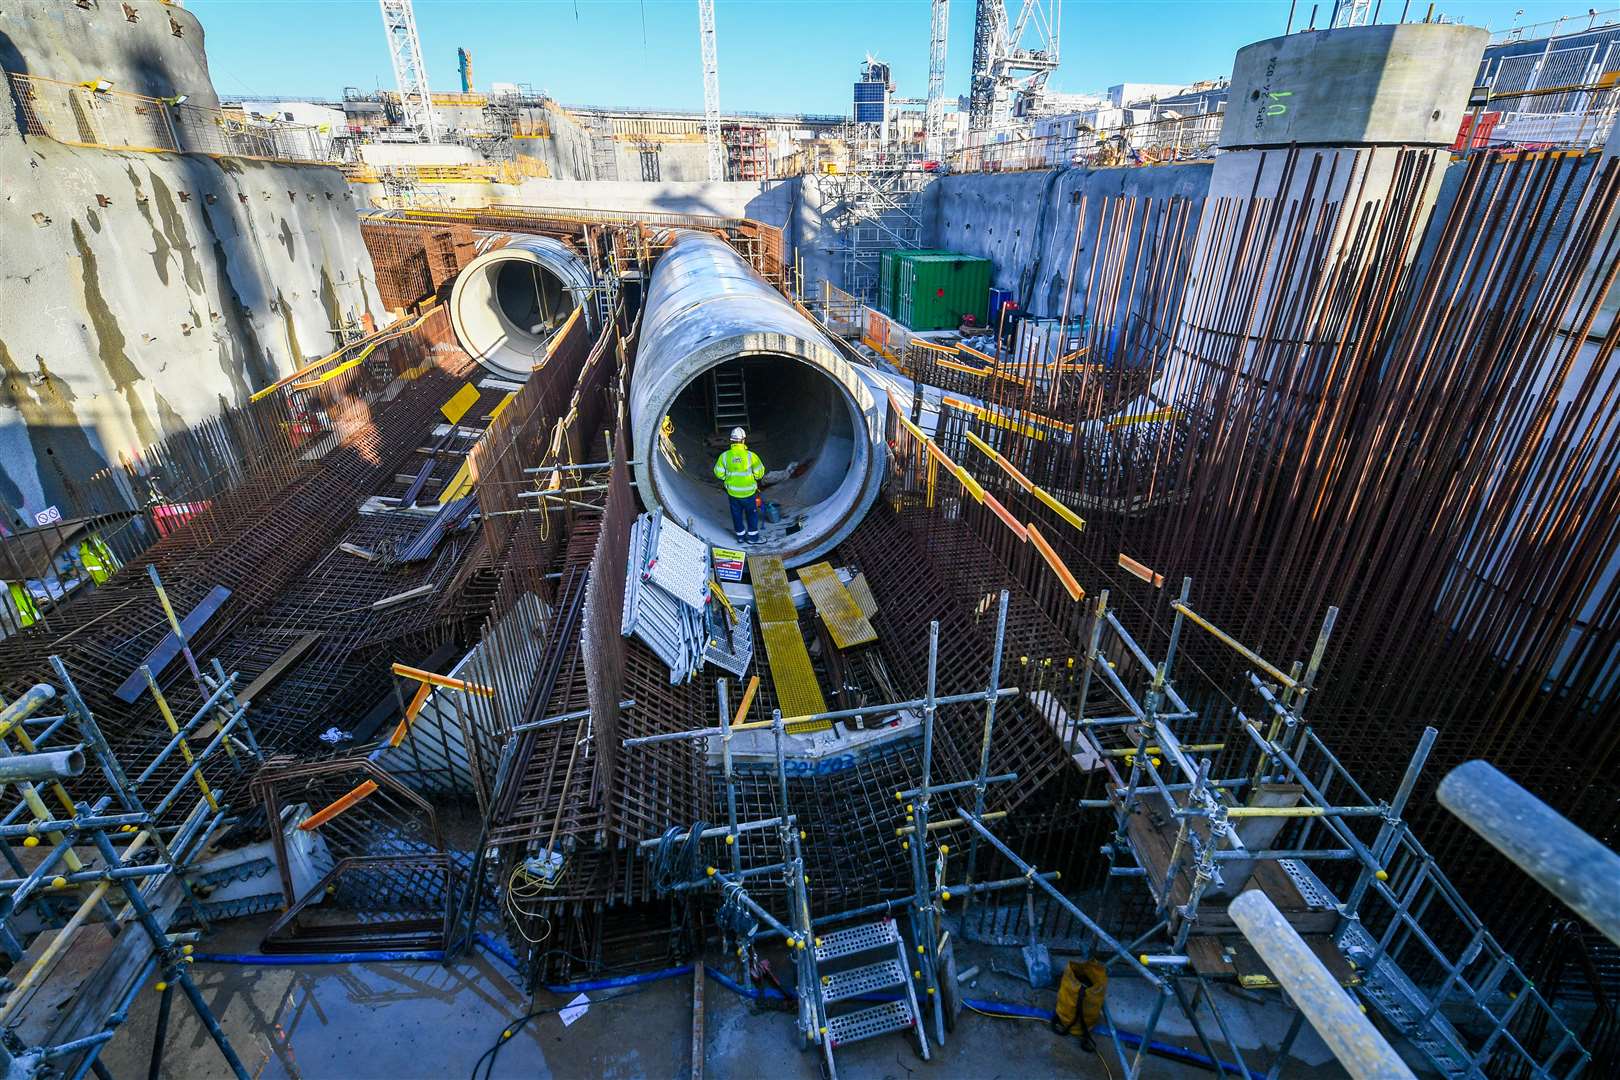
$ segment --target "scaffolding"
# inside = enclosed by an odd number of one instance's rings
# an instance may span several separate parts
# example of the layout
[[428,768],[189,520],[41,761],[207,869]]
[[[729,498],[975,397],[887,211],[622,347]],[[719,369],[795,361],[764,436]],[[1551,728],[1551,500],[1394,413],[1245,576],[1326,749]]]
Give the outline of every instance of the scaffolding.
[[726,158],[726,179],[730,181],[759,181],[769,178],[768,158],[765,139],[765,129],[758,124],[728,123],[721,126],[721,136]]
[[[176,718],[147,665],[139,670],[167,726],[167,739],[138,773],[131,773],[112,749],[61,660],[52,656],[53,682],[39,682],[0,711],[0,771],[20,796],[0,823],[9,878],[0,884],[0,944],[12,962],[9,993],[0,1009],[8,1038],[0,1052],[8,1076],[107,1074],[97,1056],[129,1014],[133,1001],[155,974],[161,998],[151,1060],[153,1076],[161,1067],[175,989],[183,992],[236,1077],[249,1077],[190,973],[194,943],[210,928],[191,881],[200,856],[238,818],[225,793],[261,758],[235,687],[237,677],[214,663],[210,673],[198,667],[177,622],[170,624],[205,700],[183,724]],[[194,929],[172,933],[171,927],[187,922]]]
[[921,248],[925,234],[921,196],[936,175],[923,169],[923,162],[885,151],[851,151],[848,169],[819,177],[823,201],[823,215],[839,238],[843,269],[843,288],[869,302],[877,298],[880,262],[883,251]]

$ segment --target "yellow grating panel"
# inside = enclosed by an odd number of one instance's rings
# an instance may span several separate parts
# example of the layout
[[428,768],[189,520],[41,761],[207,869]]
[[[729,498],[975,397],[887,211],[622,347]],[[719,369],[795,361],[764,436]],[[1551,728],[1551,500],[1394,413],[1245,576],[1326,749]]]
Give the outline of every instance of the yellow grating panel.
[[755,616],[761,623],[778,622],[797,622],[797,612],[793,603],[789,582],[781,558],[776,556],[750,556],[748,560],[749,571],[755,600]]
[[877,602],[863,573],[857,573],[849,583],[847,589],[865,617],[869,620],[877,615],[879,609]]
[[441,406],[441,412],[452,425],[458,423],[462,418],[478,400],[480,396],[479,390],[472,382],[463,385],[460,390]]
[[[760,627],[768,660],[770,675],[779,707],[785,718],[810,715],[828,711],[816,679],[798,624],[794,622],[763,622]],[[789,731],[797,732],[824,730],[832,727],[829,720],[787,726]]]
[[803,567],[799,572],[799,577],[827,628],[834,644],[841,650],[876,641],[877,635],[849,591],[838,578],[830,563],[823,562]]

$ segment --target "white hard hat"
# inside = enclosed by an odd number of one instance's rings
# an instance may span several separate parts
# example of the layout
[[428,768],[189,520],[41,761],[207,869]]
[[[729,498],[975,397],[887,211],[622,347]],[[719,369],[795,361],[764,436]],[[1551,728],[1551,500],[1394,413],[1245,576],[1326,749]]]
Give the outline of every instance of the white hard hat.
[[734,427],[730,433],[730,439],[735,442],[741,442],[746,440],[746,431],[741,427]]

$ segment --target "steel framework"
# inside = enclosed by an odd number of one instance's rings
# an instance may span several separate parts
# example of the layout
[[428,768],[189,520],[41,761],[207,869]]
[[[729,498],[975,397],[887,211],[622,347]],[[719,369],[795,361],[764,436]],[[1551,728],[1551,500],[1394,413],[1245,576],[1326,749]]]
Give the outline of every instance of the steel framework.
[[929,154],[937,159],[943,153],[945,80],[948,48],[949,0],[932,0],[929,76],[925,110],[925,136]]
[[1061,0],[1022,0],[1016,20],[1009,23],[1005,0],[977,0],[970,105],[970,131],[987,131],[1006,124],[1014,92],[1033,93],[1043,88],[1052,71],[1058,67]]
[[701,55],[703,68],[705,125],[708,169],[708,180],[713,181],[725,181],[725,153],[721,138],[720,121],[719,80],[715,15],[713,0],[698,0]]
[[437,143],[437,128],[432,108],[430,88],[411,0],[379,0],[386,40],[398,90],[405,126],[421,131],[423,142]]

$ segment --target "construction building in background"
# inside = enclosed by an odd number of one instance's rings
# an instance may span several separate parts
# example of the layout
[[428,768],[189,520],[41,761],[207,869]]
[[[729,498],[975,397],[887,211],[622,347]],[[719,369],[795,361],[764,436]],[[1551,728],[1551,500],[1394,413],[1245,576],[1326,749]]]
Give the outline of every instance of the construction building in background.
[[[465,46],[459,93],[428,88],[411,4],[381,4],[400,87],[330,102],[221,102],[186,8],[63,0],[3,12],[0,231],[0,847],[10,870],[0,886],[0,1058],[15,1077],[355,1072],[399,1074],[646,1074],[935,1075],[1081,1075],[1580,1077],[1620,1072],[1620,530],[1620,137],[1616,54],[1603,16],[1501,34],[1437,20],[1387,22],[1360,2],[1237,51],[1228,78],[1065,95],[1056,88],[1059,4],[978,2],[967,109],[944,110],[947,4],[930,4],[928,99],[899,98],[888,63],[868,56],[845,117],[567,107],[514,83],[475,87]],[[737,426],[760,457],[760,542],[739,551],[713,462]]]

